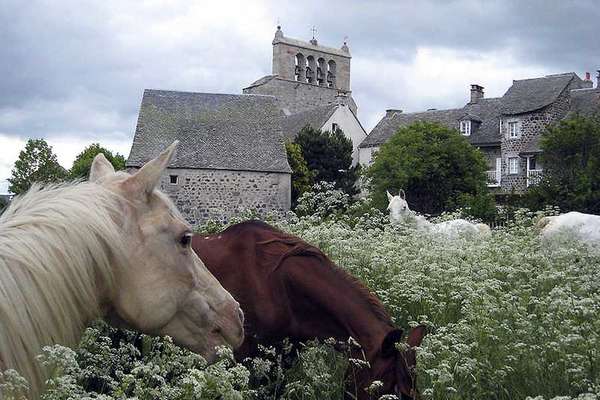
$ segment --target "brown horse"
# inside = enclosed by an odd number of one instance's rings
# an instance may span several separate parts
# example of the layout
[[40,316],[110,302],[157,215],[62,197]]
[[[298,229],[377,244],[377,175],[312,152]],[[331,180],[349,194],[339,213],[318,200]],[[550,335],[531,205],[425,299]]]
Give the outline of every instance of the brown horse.
[[[381,302],[357,280],[335,265],[317,248],[294,236],[285,233],[259,221],[250,221],[232,226],[219,234],[209,236],[195,235],[192,242],[193,248],[211,272],[241,305],[246,317],[246,339],[236,353],[240,359],[253,354],[256,344],[272,344],[288,337],[294,342],[317,338],[324,339],[331,337],[344,340],[351,336],[359,342],[370,365],[370,370],[358,373],[358,399],[365,399],[369,397],[364,389],[375,379],[383,382],[382,394],[395,394],[403,399],[414,399],[417,395],[414,371],[416,362],[414,350],[398,351],[394,345],[402,338],[402,331],[394,327]],[[419,346],[426,332],[425,327],[419,326],[410,332],[406,343],[411,347]]]

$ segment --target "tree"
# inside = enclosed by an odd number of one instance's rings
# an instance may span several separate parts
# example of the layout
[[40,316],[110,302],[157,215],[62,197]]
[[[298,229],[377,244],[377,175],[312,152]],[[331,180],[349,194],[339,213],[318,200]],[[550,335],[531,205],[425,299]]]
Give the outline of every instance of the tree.
[[293,208],[297,204],[297,200],[303,193],[311,190],[313,183],[313,174],[309,169],[303,156],[301,147],[296,143],[287,142],[286,145],[286,149],[288,162],[292,170],[292,174],[291,178],[292,184],[292,202]]
[[0,196],[0,216],[3,212],[4,210],[8,205],[8,201],[4,198],[6,197]]
[[346,137],[341,129],[337,129],[333,132],[317,130],[307,125],[299,132],[294,142],[300,146],[304,158],[310,171],[314,172],[314,181],[319,182],[323,181],[336,183],[336,187],[341,189],[351,196],[355,195],[357,192],[355,185],[357,178],[358,170],[358,166],[352,167],[352,154],[353,148],[352,141]]
[[121,170],[125,168],[125,158],[118,153],[114,154],[109,150],[102,147],[97,143],[93,143],[82,151],[75,159],[69,174],[72,179],[87,179],[90,171],[92,162],[96,155],[102,153],[113,166],[117,170]]
[[40,182],[45,183],[62,181],[66,178],[67,174],[66,170],[59,164],[51,146],[43,139],[29,139],[26,144],[25,149],[21,151],[8,180],[9,184],[9,191],[15,194],[19,194],[27,191],[34,182]]
[[541,182],[531,188],[525,196],[526,205],[532,208],[541,208],[546,205],[557,205],[564,211],[578,211],[599,214],[600,210],[600,118],[575,115],[548,128],[542,135],[540,142],[540,146],[543,152],[539,157],[544,170],[544,176]]
[[473,147],[466,138],[456,130],[432,122],[417,122],[409,126],[403,127],[386,143],[382,145],[367,173],[369,189],[376,207],[383,209],[388,205],[386,190],[396,192],[401,188],[406,191],[411,208],[422,213],[437,214],[463,206],[466,200],[471,204],[484,204],[489,201],[475,201],[474,197],[489,197],[486,185],[486,162],[481,152]]

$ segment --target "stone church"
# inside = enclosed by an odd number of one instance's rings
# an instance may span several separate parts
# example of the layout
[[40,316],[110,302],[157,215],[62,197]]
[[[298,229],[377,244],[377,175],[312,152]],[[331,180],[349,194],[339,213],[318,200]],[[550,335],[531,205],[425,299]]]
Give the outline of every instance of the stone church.
[[243,89],[243,93],[252,94],[271,95],[277,97],[284,116],[282,129],[287,140],[293,140],[295,136],[306,125],[325,131],[341,129],[353,144],[353,165],[358,162],[358,147],[367,135],[357,116],[357,105],[352,96],[350,85],[350,75],[351,57],[349,48],[346,42],[338,49],[321,45],[314,37],[308,42],[286,37],[279,25],[272,42],[273,49],[272,74],[265,76]]
[[354,163],[358,162],[358,146],[367,135],[356,115],[357,106],[352,98],[350,88],[350,52],[346,43],[339,49],[322,46],[314,38],[308,42],[285,37],[278,26],[273,43],[273,74],[258,80],[243,90],[243,94],[224,94],[155,90],[144,91],[131,150],[126,166],[132,169],[139,168],[175,140],[181,141],[176,154],[162,179],[161,188],[170,196],[184,216],[192,225],[197,226],[209,220],[225,221],[247,210],[254,210],[263,214],[273,211],[282,212],[289,210],[291,201],[291,170],[287,161],[285,141],[291,141],[304,126],[331,131],[339,128],[352,140],[354,149]]

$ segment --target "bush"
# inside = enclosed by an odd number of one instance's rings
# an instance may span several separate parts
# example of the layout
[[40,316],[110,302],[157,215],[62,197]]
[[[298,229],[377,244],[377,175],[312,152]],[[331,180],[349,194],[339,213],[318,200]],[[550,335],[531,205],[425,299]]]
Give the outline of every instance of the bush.
[[307,125],[298,134],[294,142],[298,144],[302,150],[302,154],[307,163],[309,169],[314,175],[314,182],[324,181],[334,183],[336,188],[340,189],[352,197],[357,194],[356,182],[358,177],[359,166],[352,167],[352,154],[353,148],[352,141],[344,135],[343,131],[338,129],[334,132],[316,130]]
[[310,190],[314,182],[314,174],[308,168],[306,161],[303,156],[301,146],[295,143],[286,143],[286,149],[288,162],[292,171],[291,181],[292,185],[291,193],[292,199],[292,208],[295,208],[299,197],[304,193]]
[[423,122],[416,122],[409,126],[401,128],[389,141],[382,145],[366,174],[369,179],[369,190],[373,197],[374,205],[384,210],[388,203],[386,195],[387,190],[395,192],[401,188],[406,191],[409,204],[415,211],[427,214],[438,214],[446,210],[452,210],[462,206],[461,197],[466,194],[477,197],[487,193],[486,180],[486,163],[481,152],[473,147],[464,136],[454,129],[450,129],[437,123]]
[[531,208],[540,209],[547,205],[555,205],[566,211],[577,211],[597,214],[600,213],[600,121],[596,118],[587,118],[576,115],[548,128],[542,136],[540,144],[543,151],[540,157],[543,164],[544,174],[542,181],[529,189],[525,196],[526,205]]

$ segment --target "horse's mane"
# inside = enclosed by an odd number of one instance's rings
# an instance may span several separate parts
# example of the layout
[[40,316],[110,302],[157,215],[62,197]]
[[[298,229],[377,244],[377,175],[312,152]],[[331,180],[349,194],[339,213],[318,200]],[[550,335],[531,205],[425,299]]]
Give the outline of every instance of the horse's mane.
[[44,345],[56,343],[67,345],[75,345],[89,320],[101,315],[101,289],[106,297],[113,291],[114,281],[112,270],[114,262],[119,265],[123,262],[124,247],[121,229],[115,222],[115,214],[122,206],[119,196],[95,183],[84,183],[56,185],[43,188],[35,186],[25,194],[17,197],[0,217],[0,359],[6,368],[13,368],[30,381],[34,398],[43,381],[43,375],[35,359]]
[[258,228],[267,230],[276,235],[277,237],[263,241],[257,243],[260,245],[266,245],[272,243],[281,243],[290,246],[288,250],[281,254],[278,260],[272,268],[272,271],[277,270],[287,258],[295,256],[302,256],[315,257],[320,261],[334,273],[336,277],[349,284],[357,293],[362,298],[366,301],[374,315],[381,321],[390,325],[393,325],[390,317],[380,300],[369,291],[369,290],[361,281],[354,277],[331,261],[328,256],[315,246],[311,245],[299,238],[282,231],[261,221],[253,220],[240,223],[233,227],[228,228],[229,231],[240,229],[251,228]]

